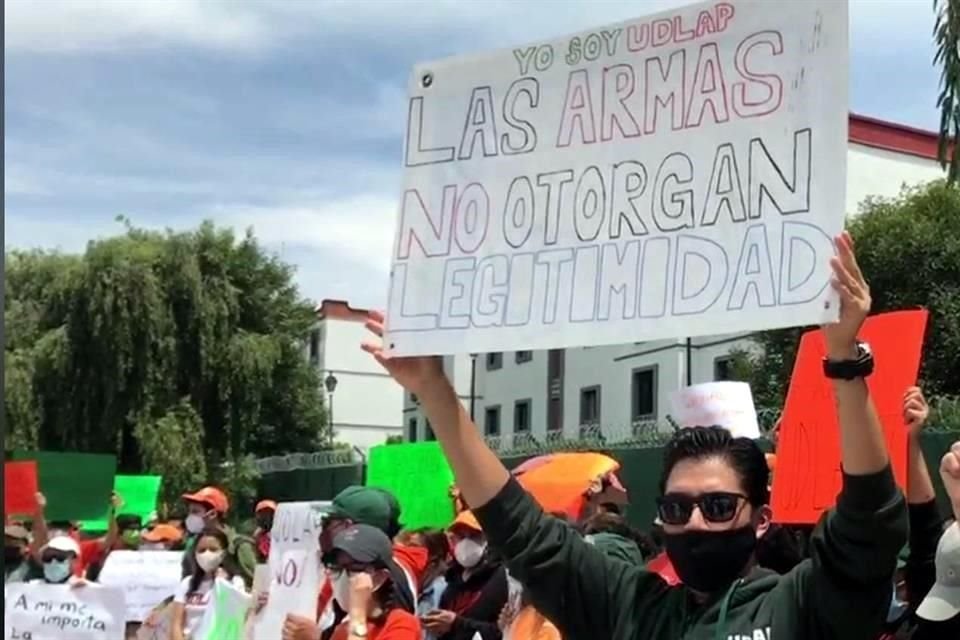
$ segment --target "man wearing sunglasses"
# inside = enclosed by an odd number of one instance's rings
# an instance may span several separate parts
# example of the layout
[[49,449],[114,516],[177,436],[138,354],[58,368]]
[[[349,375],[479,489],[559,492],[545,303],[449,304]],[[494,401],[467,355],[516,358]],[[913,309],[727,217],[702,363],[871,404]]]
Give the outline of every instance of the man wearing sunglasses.
[[[907,539],[907,513],[904,498],[895,485],[882,429],[865,380],[874,367],[870,350],[856,339],[871,306],[870,292],[854,256],[852,239],[846,232],[835,239],[837,255],[831,258],[832,284],[840,299],[839,321],[822,328],[827,349],[823,374],[832,381],[838,414],[843,483],[839,497],[814,534],[811,557],[783,576],[756,568],[754,547],[769,528],[768,470],[764,456],[752,440],[735,439],[723,430],[697,429],[681,431],[666,449],[659,510],[668,554],[684,585],[671,586],[648,569],[611,559],[577,535],[573,529],[546,514],[510,475],[465,411],[444,374],[441,358],[387,356],[380,340],[363,345],[408,392],[416,394],[455,473],[459,487],[486,533],[490,546],[506,559],[510,573],[522,583],[538,609],[558,627],[565,640],[803,640],[812,639],[875,640],[890,603],[890,589],[898,554]],[[367,328],[382,337],[383,315],[371,312]]]

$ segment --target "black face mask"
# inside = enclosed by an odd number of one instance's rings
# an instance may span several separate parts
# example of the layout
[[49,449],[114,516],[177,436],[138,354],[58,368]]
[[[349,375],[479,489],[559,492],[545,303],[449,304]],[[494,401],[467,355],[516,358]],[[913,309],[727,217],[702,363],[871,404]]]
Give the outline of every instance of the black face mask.
[[4,552],[5,550],[4,560],[5,564],[18,565],[23,561],[23,552],[20,547],[12,546],[6,546]]
[[664,534],[666,552],[671,562],[683,584],[700,593],[714,593],[726,588],[738,578],[750,559],[756,547],[757,539],[753,526],[747,525],[741,528],[722,531],[692,531],[676,534]]

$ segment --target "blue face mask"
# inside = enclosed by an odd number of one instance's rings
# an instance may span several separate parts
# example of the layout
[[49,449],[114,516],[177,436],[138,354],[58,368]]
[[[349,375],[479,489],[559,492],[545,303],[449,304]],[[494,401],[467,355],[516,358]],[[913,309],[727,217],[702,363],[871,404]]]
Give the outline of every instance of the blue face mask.
[[892,591],[891,600],[886,620],[887,623],[894,623],[900,620],[906,613],[909,607],[908,603],[897,600],[896,585],[894,585]]
[[70,577],[71,569],[69,560],[51,560],[43,564],[43,571],[46,581],[50,583],[63,583]]

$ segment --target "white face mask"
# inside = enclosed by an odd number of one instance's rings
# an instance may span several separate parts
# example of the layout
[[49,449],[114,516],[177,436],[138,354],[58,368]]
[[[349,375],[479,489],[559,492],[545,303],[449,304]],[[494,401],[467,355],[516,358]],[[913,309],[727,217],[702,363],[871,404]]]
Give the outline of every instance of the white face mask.
[[333,596],[340,608],[344,611],[349,611],[350,581],[350,574],[346,571],[342,571],[338,577],[332,581]]
[[205,521],[203,516],[198,514],[189,514],[185,521],[185,526],[188,532],[195,534],[202,532],[205,526]]
[[454,557],[461,566],[465,568],[472,568],[478,565],[481,561],[486,550],[486,543],[480,543],[473,540],[465,538],[456,543],[454,550]]
[[211,573],[218,569],[222,563],[224,556],[224,552],[220,551],[204,551],[196,553],[196,560],[201,569],[208,573]]
[[43,570],[44,576],[47,582],[57,584],[65,582],[70,577],[71,571],[70,560],[51,560],[43,564]]

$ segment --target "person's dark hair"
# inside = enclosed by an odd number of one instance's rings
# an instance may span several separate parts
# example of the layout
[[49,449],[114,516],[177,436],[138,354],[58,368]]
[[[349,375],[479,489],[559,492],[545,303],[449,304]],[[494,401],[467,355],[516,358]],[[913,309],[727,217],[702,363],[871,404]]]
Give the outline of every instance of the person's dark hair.
[[446,560],[450,552],[449,541],[444,531],[438,529],[426,528],[421,528],[410,533],[420,536],[423,543],[423,547],[427,549],[429,561],[436,562]]
[[769,471],[764,453],[752,439],[741,437],[734,438],[728,430],[720,427],[691,427],[678,430],[665,447],[663,470],[660,482],[660,491],[662,495],[665,491],[668,478],[673,469],[679,462],[690,459],[699,460],[715,457],[723,458],[734,470],[740,479],[744,493],[752,506],[757,507],[769,504]]
[[[229,539],[224,530],[218,527],[206,527],[199,535],[190,552],[195,554],[201,539],[205,537],[212,537],[217,539],[220,543],[224,553],[223,561],[221,567],[227,573],[230,578],[234,577],[238,572],[230,553],[229,543]],[[199,588],[205,577],[205,573],[195,558],[192,561],[194,569],[190,579],[188,594],[195,593]]]
[[622,515],[606,512],[596,514],[583,523],[582,528],[583,536],[601,533],[612,533],[634,542],[640,550],[643,557],[647,558],[655,554],[655,545],[649,536],[631,526]]

